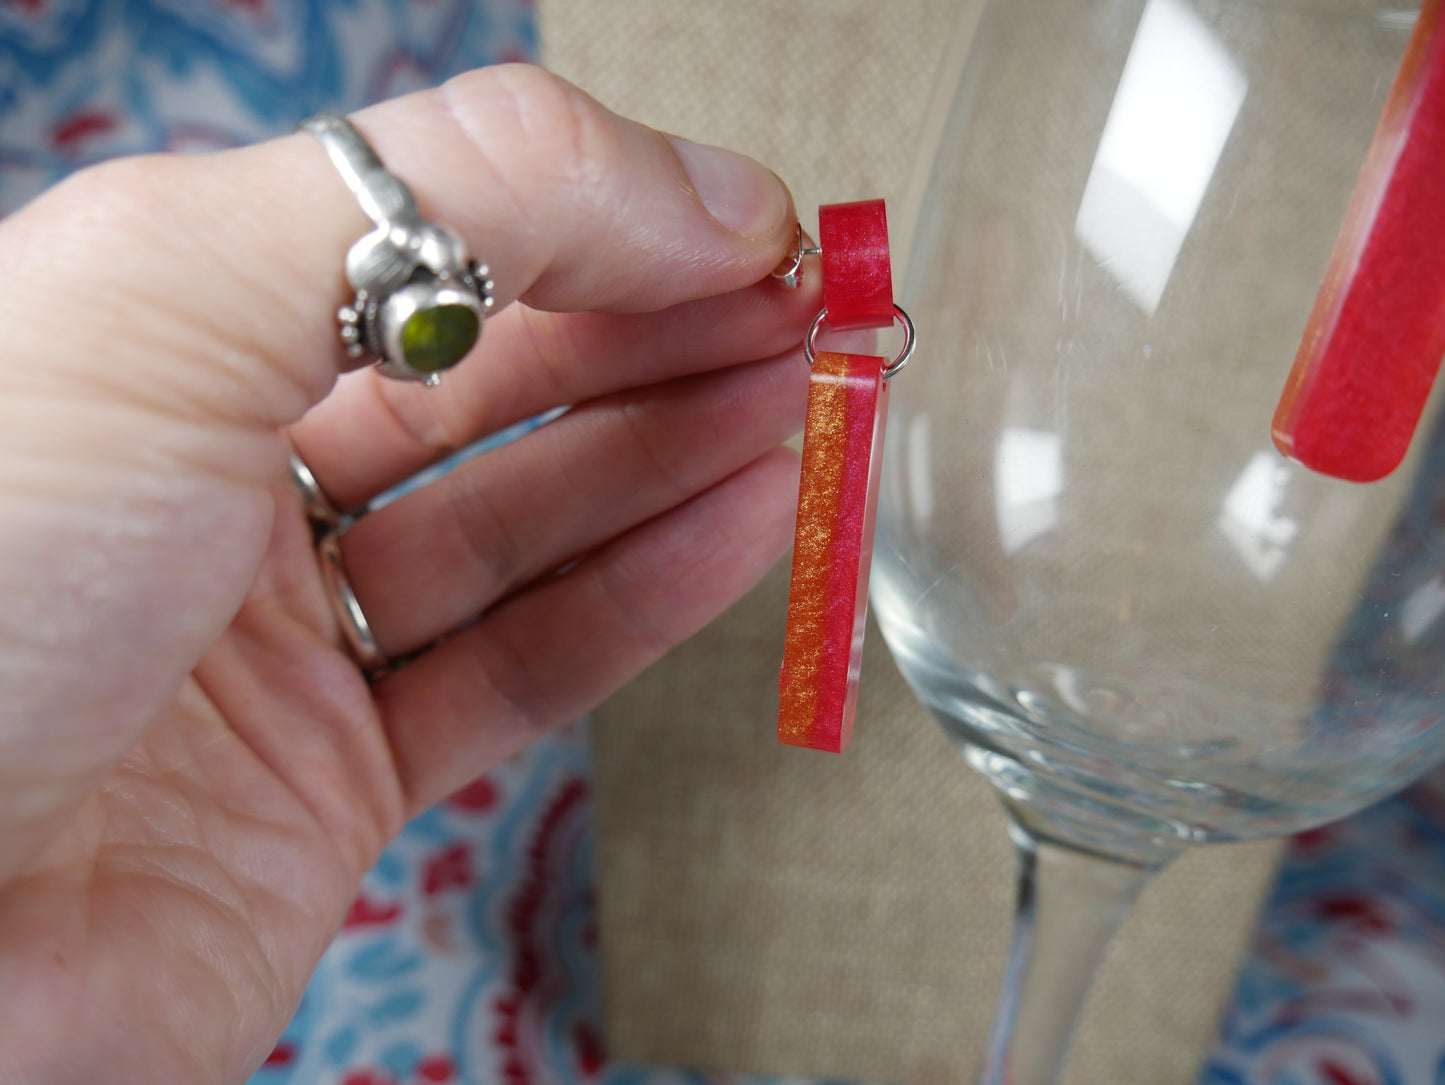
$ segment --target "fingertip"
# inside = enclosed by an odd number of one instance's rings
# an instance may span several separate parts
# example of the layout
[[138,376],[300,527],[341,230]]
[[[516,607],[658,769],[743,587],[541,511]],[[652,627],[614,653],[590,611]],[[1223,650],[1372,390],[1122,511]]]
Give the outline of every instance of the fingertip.
[[666,135],[667,140],[688,178],[696,195],[710,215],[728,230],[746,237],[770,240],[792,219],[792,200],[787,188],[776,174],[749,157],[726,149],[694,142],[674,135]]
[[[459,209],[454,222],[487,250],[502,302],[516,297],[541,310],[647,311],[742,288],[765,278],[793,241],[796,219],[791,194],[777,175],[745,155],[663,133],[611,111],[584,90],[534,65],[506,65],[468,73],[415,100],[420,110],[402,132],[394,124],[375,130],[389,160],[417,160],[439,145],[450,145],[470,163],[464,174],[483,180],[478,197]],[[496,215],[498,197],[508,212]],[[418,189],[431,187],[418,175]]]

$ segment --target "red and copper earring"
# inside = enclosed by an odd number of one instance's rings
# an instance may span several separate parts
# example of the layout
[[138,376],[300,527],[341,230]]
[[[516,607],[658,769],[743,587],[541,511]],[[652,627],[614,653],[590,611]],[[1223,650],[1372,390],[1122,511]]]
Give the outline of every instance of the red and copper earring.
[[1445,1],[1430,0],[1423,6],[1366,159],[1295,362],[1274,417],[1273,436],[1280,451],[1322,474],[1358,482],[1376,481],[1395,469],[1407,453],[1445,353]]
[[[852,733],[865,624],[875,509],[887,409],[887,382],[907,364],[915,345],[914,328],[906,313],[894,303],[885,208],[882,200],[823,206],[819,212],[820,247],[805,250],[800,230],[796,259],[776,276],[789,286],[799,284],[804,256],[821,256],[824,304],[804,341],[811,371],[784,656],[780,677],[779,741],[791,745],[842,753]],[[882,328],[901,323],[905,340],[897,358],[816,350],[816,341],[824,327],[837,331]]]

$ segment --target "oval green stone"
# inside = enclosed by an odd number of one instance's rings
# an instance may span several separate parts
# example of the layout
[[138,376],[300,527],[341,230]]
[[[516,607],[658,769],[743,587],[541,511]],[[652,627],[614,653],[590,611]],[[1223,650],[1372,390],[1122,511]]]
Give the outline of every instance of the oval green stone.
[[432,373],[447,369],[463,359],[475,344],[479,336],[480,323],[477,313],[465,305],[446,304],[420,310],[410,317],[402,330],[401,345],[406,363],[417,371]]

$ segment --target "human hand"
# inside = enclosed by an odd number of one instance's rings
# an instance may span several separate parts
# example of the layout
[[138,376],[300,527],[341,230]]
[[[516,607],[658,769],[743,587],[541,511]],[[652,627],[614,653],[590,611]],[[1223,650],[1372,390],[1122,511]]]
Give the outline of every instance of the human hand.
[[[757,165],[627,123],[535,68],[491,68],[357,115],[358,126],[432,219],[456,228],[496,281],[497,306],[476,352],[433,390],[346,369],[333,314],[346,295],[341,259],[369,225],[316,140],[305,134],[207,158],[155,157],[117,162],[75,177],[0,225],[0,261],[10,281],[0,299],[0,665],[0,990],[0,1082],[242,1082],[271,1049],[369,865],[405,820],[554,726],[575,717],[719,612],[779,557],[789,542],[797,462],[779,443],[799,425],[807,384],[798,343],[818,297],[763,282],[793,241],[795,216],[784,186]],[[351,508],[473,439],[562,403],[576,406],[558,421],[359,521],[342,543],[347,574],[386,654],[417,658],[370,684],[344,650],[299,502],[285,476],[292,442],[336,504]]]

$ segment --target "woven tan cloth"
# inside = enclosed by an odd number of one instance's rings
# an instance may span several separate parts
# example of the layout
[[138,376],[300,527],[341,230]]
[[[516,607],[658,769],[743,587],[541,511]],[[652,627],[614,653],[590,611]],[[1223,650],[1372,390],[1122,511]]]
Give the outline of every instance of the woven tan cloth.
[[[722,1071],[809,1075],[906,1085],[969,1081],[976,1070],[1002,973],[1013,894],[1013,864],[998,803],[907,691],[875,629],[870,632],[855,741],[843,758],[778,747],[774,733],[786,595],[786,568],[778,570],[728,615],[609,702],[596,715],[597,854],[608,1044],[612,1058]],[[890,199],[895,240],[906,225],[915,147],[926,135],[934,73],[951,62],[950,27],[973,17],[975,0],[896,0],[886,4],[836,0],[553,0],[540,5],[546,62],[610,106],[655,126],[749,152],[788,179],[808,224],[819,203],[883,195]],[[1149,887],[1110,951],[1078,1036],[1067,1079],[1073,1085],[1193,1085],[1279,852],[1268,844],[1205,849],[1186,856]]]

